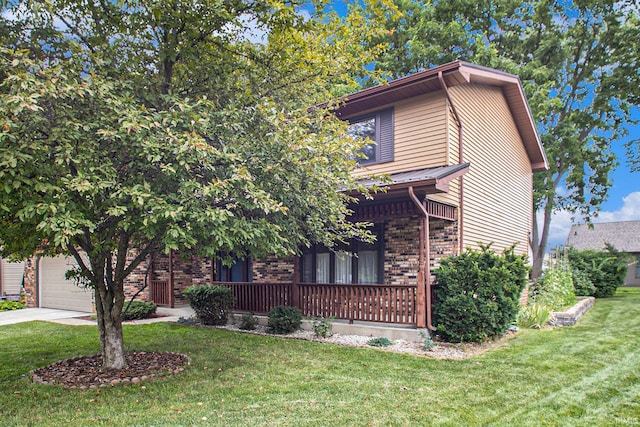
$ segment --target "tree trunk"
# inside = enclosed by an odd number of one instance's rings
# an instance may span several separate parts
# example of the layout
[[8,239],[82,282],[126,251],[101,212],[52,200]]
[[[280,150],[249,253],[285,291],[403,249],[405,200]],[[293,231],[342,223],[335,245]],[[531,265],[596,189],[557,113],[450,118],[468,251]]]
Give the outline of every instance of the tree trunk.
[[548,241],[552,216],[552,207],[548,201],[545,206],[542,233],[539,232],[536,217],[534,212],[534,222],[533,226],[534,230],[533,235],[532,242],[533,262],[532,266],[531,277],[534,281],[539,278],[542,272],[543,263]]
[[99,287],[95,291],[96,305],[96,309],[101,350],[101,354],[103,359],[103,369],[122,369],[126,367],[126,361],[123,340],[121,314],[121,306],[117,309],[117,304],[109,292],[105,292],[104,287],[101,293]]

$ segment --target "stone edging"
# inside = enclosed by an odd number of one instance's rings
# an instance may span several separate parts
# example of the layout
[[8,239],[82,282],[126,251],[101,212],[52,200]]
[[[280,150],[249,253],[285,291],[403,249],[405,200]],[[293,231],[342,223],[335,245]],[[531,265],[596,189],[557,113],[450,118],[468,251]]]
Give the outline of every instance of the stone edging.
[[548,323],[553,326],[570,326],[574,325],[579,318],[589,309],[594,305],[595,301],[595,297],[587,297],[580,300],[572,307],[566,311],[562,312],[552,312],[552,319]]

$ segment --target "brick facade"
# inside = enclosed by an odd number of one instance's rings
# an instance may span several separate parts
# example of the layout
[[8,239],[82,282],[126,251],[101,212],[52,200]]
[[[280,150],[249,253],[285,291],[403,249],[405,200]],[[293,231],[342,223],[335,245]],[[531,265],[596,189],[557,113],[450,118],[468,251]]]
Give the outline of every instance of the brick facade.
[[261,283],[280,282],[288,282],[290,283],[294,281],[294,265],[295,259],[292,257],[282,258],[271,256],[263,260],[254,260],[252,264],[253,281]]
[[[419,259],[419,229],[420,217],[416,215],[388,220],[384,222],[384,284],[403,285],[416,285]],[[174,302],[179,305],[187,303],[182,296],[182,292],[187,286],[210,284],[215,275],[216,262],[210,259],[187,256],[174,255],[172,268],[173,272],[173,290]],[[431,255],[430,264],[432,269],[438,267],[442,258],[457,254],[458,246],[457,223],[440,219],[430,219],[430,249]],[[283,258],[271,256],[264,259],[251,261],[251,281],[259,283],[290,283],[294,281],[294,257]],[[144,278],[149,266],[147,262],[143,262],[125,281],[125,292],[128,299],[144,285]],[[169,255],[160,255],[155,257],[152,267],[149,271],[149,280],[169,280]],[[151,294],[148,286],[137,298],[141,300],[150,300]]]
[[[173,276],[173,290],[174,302],[179,305],[187,303],[182,296],[182,291],[192,285],[200,285],[211,284],[213,275],[214,263],[211,259],[192,256],[180,256],[174,255],[172,264]],[[138,295],[137,299],[147,301],[151,299],[150,285],[152,280],[169,281],[170,270],[169,265],[171,256],[163,254],[154,256],[153,263],[150,269],[148,261],[141,263],[127,279],[125,282],[125,294],[127,298],[131,298],[144,284],[145,276],[148,270],[149,278],[149,286]]]
[[25,263],[24,278],[24,283],[23,283],[25,295],[25,299],[26,307],[33,308],[38,306],[37,286],[36,273],[36,257],[32,257],[27,259]]
[[[404,285],[409,284],[417,284],[417,276],[419,260],[419,227],[420,219],[417,215],[411,217],[395,219],[385,222],[385,251],[384,284]],[[429,222],[430,234],[430,265],[432,270],[438,267],[441,259],[457,254],[458,243],[457,222],[431,218]]]

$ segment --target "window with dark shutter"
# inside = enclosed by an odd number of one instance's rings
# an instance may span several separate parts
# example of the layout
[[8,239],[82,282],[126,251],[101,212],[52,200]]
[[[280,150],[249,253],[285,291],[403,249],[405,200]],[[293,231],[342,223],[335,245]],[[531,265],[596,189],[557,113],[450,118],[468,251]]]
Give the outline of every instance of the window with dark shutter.
[[348,133],[354,138],[368,138],[371,142],[366,144],[359,152],[363,157],[359,158],[359,163],[363,165],[394,161],[394,111],[392,107],[381,111],[358,117],[349,120],[349,124]]

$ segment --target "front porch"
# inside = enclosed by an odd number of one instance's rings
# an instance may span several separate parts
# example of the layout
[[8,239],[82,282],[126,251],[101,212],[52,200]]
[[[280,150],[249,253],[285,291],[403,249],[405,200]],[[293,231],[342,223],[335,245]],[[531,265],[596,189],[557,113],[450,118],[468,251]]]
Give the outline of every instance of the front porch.
[[223,266],[219,260],[169,255],[152,260],[148,273],[149,290],[145,297],[159,305],[171,306],[182,299],[181,294],[187,286],[213,283],[232,288],[235,302],[235,311],[264,315],[272,308],[281,305],[297,307],[305,317],[330,317],[352,324],[362,322],[432,329],[431,320],[431,268],[438,266],[441,259],[457,253],[459,242],[459,213],[457,207],[428,199],[426,195],[446,192],[450,180],[463,174],[468,170],[469,164],[461,164],[392,175],[393,185],[373,200],[362,200],[354,206],[350,220],[370,223],[376,239],[374,243],[349,242],[332,249],[318,246],[303,249],[299,257],[255,259],[238,259],[230,266]]
[[357,321],[396,324],[416,325],[417,319],[417,285],[351,284],[281,283],[231,282],[216,282],[216,284],[232,288],[235,301],[234,311],[267,314],[271,308],[282,305],[298,307],[305,317],[320,317],[346,320],[350,323]]
[[[320,317],[346,320],[350,323],[357,321],[411,325],[417,325],[417,285],[350,284],[283,283],[269,282],[214,282],[214,284],[232,288],[235,302],[234,311],[266,315],[271,308],[283,305],[297,307],[305,317]],[[168,280],[150,280],[151,300],[162,306],[172,306]]]

